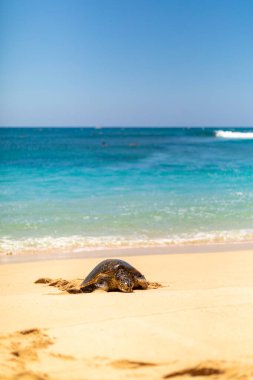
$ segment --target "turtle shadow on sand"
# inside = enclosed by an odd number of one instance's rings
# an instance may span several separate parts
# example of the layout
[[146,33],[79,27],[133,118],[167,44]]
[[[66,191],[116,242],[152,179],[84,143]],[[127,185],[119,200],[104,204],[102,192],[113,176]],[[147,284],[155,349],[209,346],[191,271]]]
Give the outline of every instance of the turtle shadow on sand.
[[136,269],[125,261],[116,259],[108,259],[99,263],[89,274],[84,280],[78,279],[70,281],[59,278],[60,279],[40,278],[34,282],[37,284],[45,284],[59,288],[63,292],[72,294],[81,293],[89,293],[96,290],[111,291],[119,291],[129,293],[133,291],[133,289],[156,289],[162,287],[161,283],[147,281],[145,277]]

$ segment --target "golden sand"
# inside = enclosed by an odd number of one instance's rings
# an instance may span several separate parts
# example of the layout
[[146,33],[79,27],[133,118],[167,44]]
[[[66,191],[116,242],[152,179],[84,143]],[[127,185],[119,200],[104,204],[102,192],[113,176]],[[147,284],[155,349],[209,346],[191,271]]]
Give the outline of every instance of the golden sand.
[[[68,289],[75,287],[101,259],[100,258],[32,262],[0,265],[0,379],[41,380],[72,380],[165,379],[253,379],[253,255],[250,251],[196,254],[158,255],[122,257],[143,273],[150,282],[163,284],[161,288],[156,286],[147,290],[137,290],[129,294],[118,292],[105,293],[101,291],[87,294],[68,293]],[[34,284],[37,279],[50,279],[40,283]]]

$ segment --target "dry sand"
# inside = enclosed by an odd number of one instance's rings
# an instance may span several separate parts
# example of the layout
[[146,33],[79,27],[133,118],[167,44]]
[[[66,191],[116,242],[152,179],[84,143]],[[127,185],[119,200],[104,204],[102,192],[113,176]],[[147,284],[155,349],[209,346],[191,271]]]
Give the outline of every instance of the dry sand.
[[[39,278],[61,278],[77,285],[101,259],[86,259],[47,261],[0,265],[0,379],[39,380],[65,380],[176,379],[253,379],[253,252],[222,252],[210,253],[121,257],[135,266],[152,282],[159,282],[164,286],[156,289],[138,290],[130,294],[97,292],[89,294],[69,294],[57,287],[33,283]],[[63,287],[70,283],[64,282]]]

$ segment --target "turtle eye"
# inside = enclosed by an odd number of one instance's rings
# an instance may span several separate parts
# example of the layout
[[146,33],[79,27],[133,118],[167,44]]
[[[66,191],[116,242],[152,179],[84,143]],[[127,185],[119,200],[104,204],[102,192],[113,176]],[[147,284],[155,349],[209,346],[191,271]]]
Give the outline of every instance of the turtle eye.
[[125,286],[130,287],[130,280],[129,279],[125,279],[124,282],[123,282]]

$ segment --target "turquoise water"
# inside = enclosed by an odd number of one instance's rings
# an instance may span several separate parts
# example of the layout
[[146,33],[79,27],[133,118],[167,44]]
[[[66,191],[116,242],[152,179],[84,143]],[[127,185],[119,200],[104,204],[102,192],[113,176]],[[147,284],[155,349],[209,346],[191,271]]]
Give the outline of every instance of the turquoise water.
[[79,251],[97,248],[139,246],[162,246],[178,244],[248,241],[253,241],[253,129],[189,128],[57,128],[1,128],[0,133],[0,173],[1,183],[0,206],[0,254],[14,253]]

